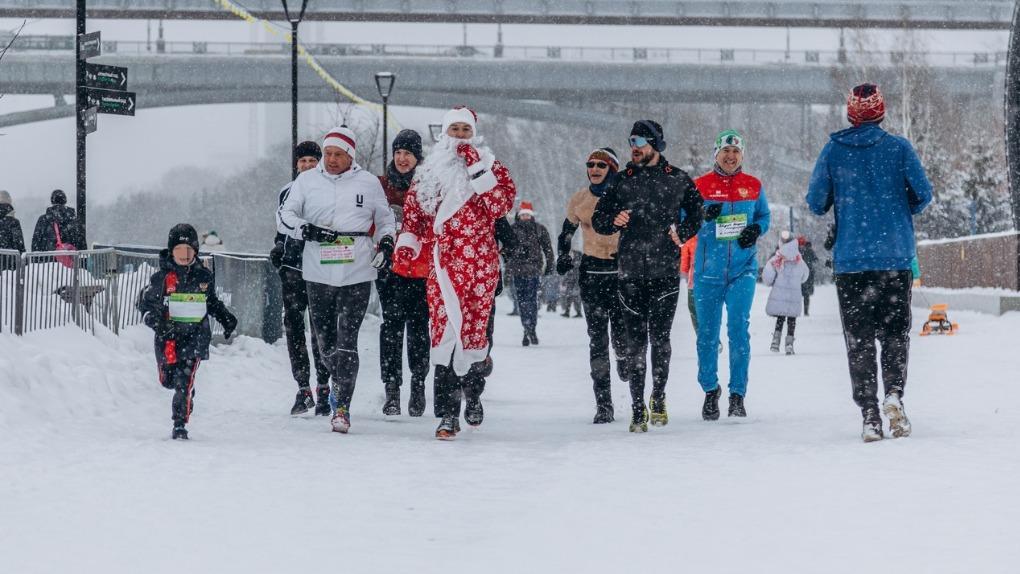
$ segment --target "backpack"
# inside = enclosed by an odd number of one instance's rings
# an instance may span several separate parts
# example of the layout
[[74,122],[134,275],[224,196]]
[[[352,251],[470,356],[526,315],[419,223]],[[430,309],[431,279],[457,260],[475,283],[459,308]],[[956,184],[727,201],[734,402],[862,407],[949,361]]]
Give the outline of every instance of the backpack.
[[[75,245],[63,243],[58,224],[54,221],[53,226],[56,237],[56,251],[62,251],[77,252]],[[73,255],[58,255],[54,259],[66,268],[73,269],[75,265],[75,261],[76,257]]]

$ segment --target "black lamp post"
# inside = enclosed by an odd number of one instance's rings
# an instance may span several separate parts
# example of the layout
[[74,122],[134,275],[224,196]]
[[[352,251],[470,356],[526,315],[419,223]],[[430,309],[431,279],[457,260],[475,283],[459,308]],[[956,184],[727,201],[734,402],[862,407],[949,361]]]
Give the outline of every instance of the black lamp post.
[[395,75],[391,72],[377,72],[375,75],[375,80],[379,94],[383,101],[383,116],[382,120],[383,126],[383,170],[387,169],[388,163],[388,114],[388,100],[395,82]]
[[[285,15],[291,25],[292,83],[292,150],[296,149],[298,142],[298,51],[298,26],[303,17],[309,0],[302,0],[300,11],[295,14],[290,11],[288,4],[288,0],[281,0],[284,10]],[[292,179],[296,178],[298,174],[296,163],[296,158],[292,158],[291,164],[292,168]]]

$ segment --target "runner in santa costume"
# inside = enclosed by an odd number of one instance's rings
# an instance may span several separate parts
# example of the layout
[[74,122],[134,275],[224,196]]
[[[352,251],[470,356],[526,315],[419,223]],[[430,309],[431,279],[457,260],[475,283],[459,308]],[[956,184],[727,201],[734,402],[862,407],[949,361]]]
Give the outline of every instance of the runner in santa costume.
[[[496,219],[504,217],[515,203],[516,189],[508,171],[476,135],[477,115],[467,107],[456,107],[445,114],[443,122],[443,134],[419,168],[404,203],[402,231],[397,242],[397,260],[431,252],[432,269],[427,281],[427,296],[430,314],[431,361],[435,366],[435,393],[436,413],[442,418],[435,435],[441,439],[453,438],[458,431],[463,385],[472,365],[485,360],[488,350],[486,330],[499,277],[499,253],[493,232]],[[481,405],[477,396],[469,396],[465,411],[467,422],[480,421]]]

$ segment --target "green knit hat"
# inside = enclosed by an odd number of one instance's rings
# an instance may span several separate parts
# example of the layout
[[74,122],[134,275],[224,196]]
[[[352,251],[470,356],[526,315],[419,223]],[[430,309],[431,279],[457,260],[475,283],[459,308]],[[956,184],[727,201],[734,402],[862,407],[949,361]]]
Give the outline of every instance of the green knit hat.
[[745,144],[743,136],[737,131],[730,128],[719,133],[715,141],[714,148],[714,152],[713,156],[717,156],[720,151],[726,147],[736,147],[743,153],[745,149]]

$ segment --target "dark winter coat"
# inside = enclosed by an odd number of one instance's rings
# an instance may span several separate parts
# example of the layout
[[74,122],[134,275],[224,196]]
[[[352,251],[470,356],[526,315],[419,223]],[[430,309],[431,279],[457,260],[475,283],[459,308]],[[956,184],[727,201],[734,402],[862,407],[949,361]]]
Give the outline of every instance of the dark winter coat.
[[[289,236],[282,233],[277,232],[274,241],[278,248],[282,248],[283,252],[281,263],[281,267],[289,268],[301,272],[304,246],[304,241]],[[293,182],[286,184],[279,194],[279,208],[283,205],[288,196]],[[279,224],[279,216],[277,220]]]
[[37,221],[31,243],[32,251],[43,252],[56,250],[57,239],[54,224],[59,228],[62,242],[73,246],[79,250],[87,249],[85,239],[77,222],[75,210],[65,205],[51,205]]
[[13,207],[9,204],[4,203],[0,205],[0,249],[15,250],[19,252],[25,252],[24,238],[20,222],[13,215]]
[[806,242],[802,248],[801,252],[803,260],[807,264],[809,271],[807,280],[801,285],[802,295],[806,297],[813,295],[816,279],[816,267],[818,263],[818,258],[814,251],[811,242]]
[[[593,230],[604,235],[621,232],[618,255],[620,279],[655,279],[679,276],[680,249],[670,237],[670,226],[675,224],[680,240],[684,242],[695,235],[701,226],[703,200],[694,183],[686,172],[669,164],[663,156],[656,165],[642,166],[628,164],[597,205],[592,220]],[[617,227],[612,221],[623,210],[630,210],[630,220],[626,227]]]
[[528,220],[518,220],[511,226],[514,232],[517,244],[512,251],[507,265],[508,273],[514,277],[538,277],[552,272],[555,260],[552,248],[550,235],[546,227],[538,223],[533,219]]
[[[159,270],[151,276],[149,283],[140,294],[137,306],[146,325],[157,331],[154,344],[157,361],[161,366],[188,359],[208,359],[211,338],[210,315],[228,330],[234,330],[238,321],[217,296],[213,271],[203,266],[197,257],[190,266],[179,266],[173,259],[168,250],[161,250],[159,260]],[[173,293],[191,293],[206,295],[207,314],[199,323],[174,322],[174,337],[167,339],[160,336],[158,327],[162,321],[169,321],[169,296]]]

